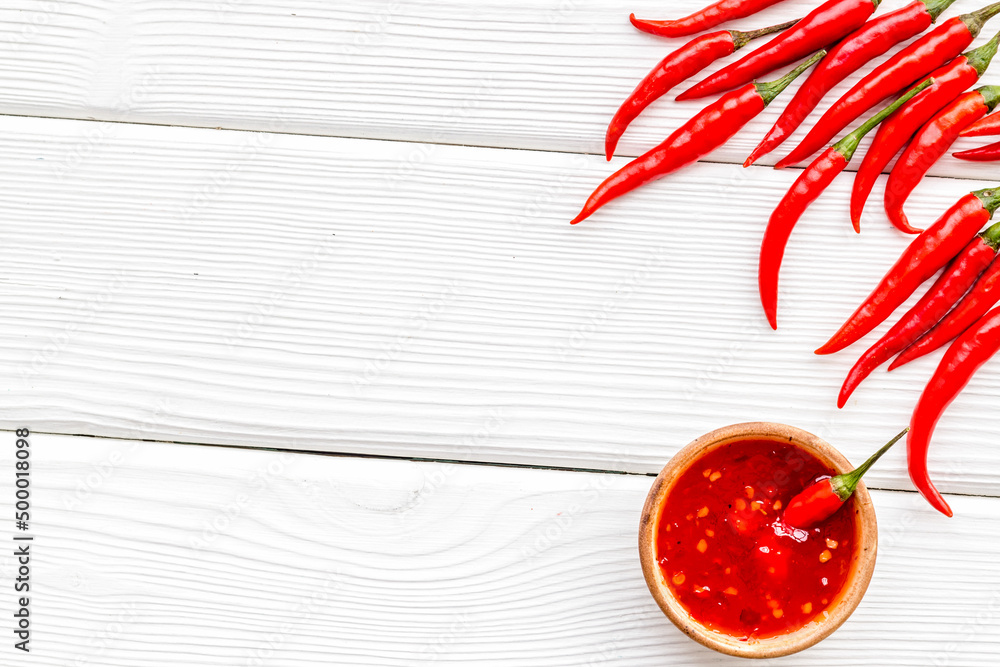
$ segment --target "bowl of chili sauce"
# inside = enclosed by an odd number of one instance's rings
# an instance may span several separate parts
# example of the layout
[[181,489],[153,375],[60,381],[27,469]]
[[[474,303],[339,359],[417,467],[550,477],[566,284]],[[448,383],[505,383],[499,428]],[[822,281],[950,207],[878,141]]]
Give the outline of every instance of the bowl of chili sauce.
[[642,568],[649,590],[667,617],[689,637],[708,647],[730,655],[758,658],[778,657],[806,649],[835,631],[857,607],[871,579],[877,551],[877,525],[871,499],[863,484],[835,515],[808,530],[795,529],[782,522],[782,510],[794,496],[814,482],[852,470],[845,457],[819,437],[787,425],[761,422],[730,425],[702,436],[683,448],[659,473],[647,497],[640,524],[639,545]]

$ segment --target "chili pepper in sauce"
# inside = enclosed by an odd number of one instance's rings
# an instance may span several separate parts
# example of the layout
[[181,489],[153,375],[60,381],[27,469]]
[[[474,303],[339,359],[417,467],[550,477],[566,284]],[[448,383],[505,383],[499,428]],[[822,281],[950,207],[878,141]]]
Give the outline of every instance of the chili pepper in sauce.
[[962,299],[996,257],[1000,242],[1000,222],[995,224],[971,241],[951,263],[922,298],[881,338],[863,354],[849,372],[838,397],[838,407],[842,408],[856,387],[876,368],[929,331]]
[[778,146],[794,132],[830,90],[852,73],[874,58],[883,54],[895,45],[925,31],[954,0],[915,0],[905,7],[868,21],[829,50],[828,56],[816,67],[798,90],[765,137],[751,153],[744,163],[745,168]]
[[784,440],[737,439],[713,448],[697,458],[674,480],[665,499],[657,528],[656,558],[664,578],[680,604],[697,621],[714,630],[747,641],[794,632],[820,616],[836,601],[851,576],[851,565],[859,551],[857,515],[849,507],[822,524],[807,530],[791,530],[781,522],[781,512],[797,491],[818,480],[838,473],[810,452]]
[[973,192],[963,197],[951,207],[930,227],[912,240],[873,291],[832,337],[817,350],[815,354],[830,354],[843,349],[860,339],[881,323],[925,281],[953,259],[983,227],[1000,204],[1000,190],[990,188]]
[[[981,76],[997,51],[1000,33],[986,44],[957,58],[931,75],[937,82],[899,110],[882,124],[875,136],[856,174],[851,196],[851,219],[856,226],[860,224],[860,218],[866,201],[879,175],[896,154],[917,130],[945,105],[949,103]],[[891,221],[902,232],[915,234],[921,231],[910,226],[906,220],[894,217]]]
[[912,229],[902,208],[910,194],[933,164],[947,151],[957,138],[961,130],[990,112],[1000,100],[1000,86],[982,86],[976,90],[964,93],[950,103],[916,133],[897,161],[889,175],[884,194],[884,208],[892,224],[900,229]]
[[938,421],[948,406],[967,384],[976,371],[1000,349],[1000,308],[994,308],[958,337],[946,351],[933,375],[919,398],[911,418],[910,431],[907,442],[909,474],[915,486],[934,508],[950,517],[954,513],[930,480],[927,461],[930,440]]
[[785,250],[792,231],[805,210],[847,166],[856,150],[861,139],[885,118],[916,95],[931,85],[933,80],[928,80],[909,91],[828,149],[813,161],[799,176],[771,214],[763,237],[758,266],[758,283],[760,299],[770,326],[776,330],[776,317],[779,273]]
[[860,27],[874,11],[882,0],[828,0],[799,21],[795,25],[739,60],[721,69],[678,96],[677,100],[694,99],[711,95],[735,88],[831,44]]
[[888,370],[892,370],[937,349],[950,342],[978,320],[995,305],[1000,301],[1000,256],[994,260],[969,291],[950,312],[928,332],[907,348],[889,365]]
[[633,13],[629,17],[632,24],[641,31],[664,37],[682,37],[698,33],[728,21],[749,16],[782,0],[721,0],[683,18],[675,20],[644,20],[635,18]]
[[775,168],[782,168],[799,163],[824,146],[853,121],[882,100],[895,94],[957,56],[973,42],[987,20],[1000,12],[1000,3],[995,3],[976,12],[949,19],[888,59],[864,77],[830,107],[789,155],[777,162]]
[[981,161],[986,162],[1000,160],[1000,142],[996,142],[979,148],[962,151],[954,153],[953,156],[959,159],[970,161]]
[[688,78],[719,58],[726,56],[741,48],[754,39],[786,29],[796,22],[792,21],[748,32],[732,30],[723,30],[702,35],[669,54],[651,71],[644,78],[618,109],[607,129],[605,145],[607,159],[611,160],[618,142],[628,126],[646,107],[682,81]]
[[1000,134],[1000,113],[994,113],[974,123],[962,131],[959,136],[963,137],[990,136]]
[[897,435],[862,464],[851,472],[820,480],[796,495],[789,503],[783,515],[783,522],[791,528],[807,529],[828,519],[852,496],[865,473],[900,439],[908,432],[908,427]]
[[694,161],[723,144],[748,122],[757,115],[793,80],[825,55],[826,51],[820,51],[780,79],[765,83],[750,83],[721,97],[718,101],[712,103],[675,131],[661,144],[627,164],[602,182],[590,196],[579,213],[570,223],[575,224],[587,218],[604,205],[648,182],[662,177]]

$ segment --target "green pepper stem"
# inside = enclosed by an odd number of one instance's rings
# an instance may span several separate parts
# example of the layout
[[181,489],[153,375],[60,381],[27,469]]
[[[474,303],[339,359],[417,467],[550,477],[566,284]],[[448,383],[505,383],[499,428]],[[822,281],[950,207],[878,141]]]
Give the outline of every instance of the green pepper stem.
[[862,138],[890,115],[915,96],[935,82],[933,78],[928,78],[915,86],[898,98],[891,104],[867,120],[863,124],[840,140],[834,145],[834,149],[848,161],[852,158]]
[[1000,204],[1000,188],[987,188],[982,190],[974,191],[972,194],[979,198],[984,208],[989,214],[991,218]]
[[933,23],[939,17],[941,13],[949,7],[956,0],[923,0],[928,12],[930,15]]
[[763,100],[765,107],[779,94],[798,76],[821,59],[827,54],[827,50],[820,50],[811,57],[784,76],[774,81],[768,82],[754,82],[757,91]]
[[875,462],[899,440],[909,431],[909,426],[903,430],[862,464],[854,470],[850,472],[835,476],[830,480],[832,489],[843,503],[853,494],[862,477]]
[[[979,77],[981,77],[990,64],[992,59],[997,52],[1000,41],[1000,31],[993,38],[983,45],[975,49],[966,52],[962,54],[976,71]],[[997,10],[1000,11],[1000,6]]]
[[997,2],[974,12],[963,15],[959,17],[965,24],[974,39],[977,36],[986,22],[998,13],[1000,13],[1000,2]]
[[770,26],[750,31],[746,31],[730,30],[734,45],[734,50],[738,50],[754,39],[785,30],[799,21],[801,19],[795,19],[784,23]]

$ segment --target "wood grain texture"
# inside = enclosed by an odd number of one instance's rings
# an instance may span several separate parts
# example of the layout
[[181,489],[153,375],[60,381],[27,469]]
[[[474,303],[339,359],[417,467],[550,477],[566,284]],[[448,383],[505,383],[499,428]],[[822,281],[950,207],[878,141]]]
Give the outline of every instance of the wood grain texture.
[[[574,228],[566,223],[586,194],[608,170],[601,159],[565,154],[120,125],[113,136],[91,139],[92,123],[6,117],[0,121],[0,206],[10,222],[2,227],[0,371],[10,382],[0,397],[0,425],[45,431],[193,442],[652,472],[692,438],[727,423],[764,420],[789,423],[826,437],[858,462],[904,425],[935,360],[929,358],[892,373],[876,372],[842,412],[834,408],[837,389],[860,347],[823,359],[811,353],[855,307],[908,241],[874,216],[857,237],[846,220],[846,181],[839,181],[807,213],[788,250],[777,334],[767,329],[758,304],[755,279],[756,254],[765,219],[794,174],[703,163],[642,190]],[[935,440],[930,467],[944,491],[999,494],[1000,452],[993,444],[992,409],[1000,387],[1000,365],[987,365],[945,416]],[[936,179],[916,196],[923,223],[970,189],[971,181]],[[909,488],[902,449],[890,453],[870,475],[872,487]]]
[[[31,440],[33,485],[32,664],[49,666],[156,667],[163,665],[380,665],[449,664],[558,665],[742,665],[699,646],[676,630],[659,611],[645,587],[635,548],[639,512],[652,479],[645,477],[346,458],[34,434]],[[955,519],[939,518],[914,493],[874,492],[882,534],[879,563],[868,594],[852,618],[830,638],[806,652],[773,664],[835,666],[943,664],[992,667],[1000,647],[1000,581],[991,534],[1000,499],[954,497]],[[0,475],[13,477],[13,433],[0,451]],[[12,573],[13,559],[7,552],[0,559],[4,580]],[[12,493],[0,494],[0,511],[12,515]],[[0,649],[4,664],[20,664],[9,645]]]
[[[294,132],[323,135],[595,153],[603,153],[603,134],[614,111],[645,73],[667,53],[687,40],[665,40],[638,32],[628,23],[628,12],[652,18],[683,15],[702,6],[705,0],[637,0],[626,7],[610,0],[490,0],[486,2],[377,0],[303,1],[220,0],[213,2],[158,0],[125,3],[102,0],[69,3],[14,0],[0,10],[0,42],[7,45],[0,67],[0,113]],[[706,103],[703,99],[682,104],[663,98],[631,127],[619,149],[622,155],[636,155],[654,145]],[[783,103],[781,99],[709,159],[741,163],[776,118]],[[787,0],[731,27],[754,28],[804,15],[817,4],[811,0]],[[939,175],[985,178],[993,174],[991,166],[958,161],[946,156],[932,171]],[[829,94],[808,124],[861,76],[860,72]],[[944,16],[949,17],[981,7],[982,1],[958,0]],[[879,14],[901,7],[907,0],[884,0]],[[1000,84],[1000,67],[983,79]],[[997,26],[987,25],[978,43],[984,42]],[[962,140],[959,149],[980,145],[975,140]]]

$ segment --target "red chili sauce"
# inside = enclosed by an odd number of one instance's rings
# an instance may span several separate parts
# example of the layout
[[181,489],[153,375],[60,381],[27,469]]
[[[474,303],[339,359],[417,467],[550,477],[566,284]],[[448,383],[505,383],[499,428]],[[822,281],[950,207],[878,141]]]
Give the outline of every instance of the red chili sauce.
[[657,559],[674,594],[695,620],[714,630],[746,640],[764,638],[795,631],[825,611],[844,586],[855,552],[855,510],[853,497],[828,520],[807,531],[788,528],[780,520],[782,510],[796,494],[816,481],[837,474],[811,454],[789,443],[767,440],[743,440],[719,446],[695,461],[675,482],[666,498],[657,533]]

